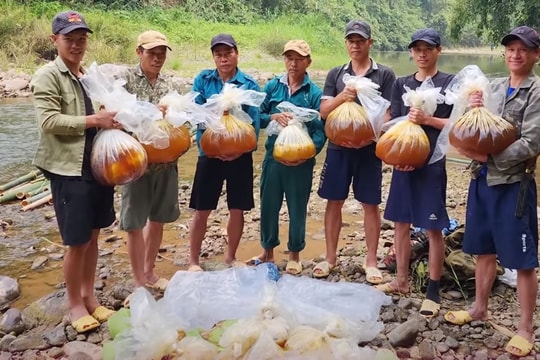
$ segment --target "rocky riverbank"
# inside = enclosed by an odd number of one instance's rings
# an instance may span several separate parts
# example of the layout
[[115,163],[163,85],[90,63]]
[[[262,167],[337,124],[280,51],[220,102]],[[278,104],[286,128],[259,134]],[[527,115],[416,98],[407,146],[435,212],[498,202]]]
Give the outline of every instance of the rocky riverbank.
[[[511,359],[504,351],[508,333],[515,330],[519,312],[515,290],[501,283],[496,284],[492,293],[490,307],[493,317],[491,322],[475,321],[468,325],[456,326],[444,322],[443,314],[450,309],[466,309],[474,300],[474,293],[464,286],[451,282],[443,283],[441,314],[427,322],[417,314],[424,294],[411,278],[412,292],[409,296],[394,296],[392,305],[382,308],[380,316],[385,328],[377,338],[364,345],[378,350],[385,349],[394,354],[380,352],[382,359],[496,359],[500,360]],[[57,290],[21,309],[9,306],[18,290],[17,281],[0,278],[0,295],[11,289],[10,301],[4,298],[0,330],[4,336],[0,339],[0,360],[15,359],[100,359],[102,343],[110,338],[106,324],[87,334],[77,334],[64,317],[65,309],[63,283],[56,283]],[[103,304],[118,309],[133,287],[124,248],[123,234],[113,227],[103,233],[100,242],[96,291]],[[341,233],[339,265],[325,281],[337,282],[346,281],[365,283],[365,275],[361,266],[365,255],[361,207],[353,200],[348,200],[344,207],[344,225]],[[168,236],[162,247],[162,261],[158,265],[164,275],[171,276],[171,272],[163,272],[163,263],[167,262],[174,269],[185,269],[188,254],[187,243],[190,212],[186,210],[191,188],[189,181],[182,181],[180,185],[179,202],[183,211],[182,217],[167,229]],[[211,218],[203,249],[203,267],[207,270],[224,269],[219,257],[226,246],[225,232],[227,213],[223,198]],[[309,209],[307,247],[303,254],[304,276],[311,277],[313,266],[321,257],[308,258],[309,248],[323,243],[323,219],[325,203],[316,193],[320,170],[317,166]],[[451,217],[463,221],[468,177],[462,164],[448,163],[448,211]],[[249,256],[257,255],[259,214],[257,207],[246,214],[246,224],[241,248],[251,247]],[[46,259],[31,272],[61,264],[62,249],[41,250],[38,254]],[[381,262],[393,240],[393,225],[385,222],[382,227],[378,255]],[[382,198],[386,198],[391,172],[391,168],[385,167]],[[6,221],[4,236],[8,239],[13,236],[10,223]],[[284,207],[280,217],[283,223],[287,224],[288,216]],[[16,208],[6,208],[6,217],[15,214]],[[535,314],[535,328],[540,329],[540,318]],[[540,355],[534,352],[525,359],[538,359]],[[283,271],[285,263],[279,260],[278,267]],[[385,277],[390,278],[393,274],[384,270]],[[16,221],[25,221],[23,216],[16,216]],[[44,221],[35,216],[33,221]],[[154,291],[156,297],[162,296]]]

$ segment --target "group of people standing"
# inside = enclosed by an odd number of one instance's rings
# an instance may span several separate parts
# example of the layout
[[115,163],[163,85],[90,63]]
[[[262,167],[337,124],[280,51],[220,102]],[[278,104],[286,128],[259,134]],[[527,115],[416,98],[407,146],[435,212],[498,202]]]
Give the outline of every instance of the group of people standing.
[[[515,336],[506,348],[510,353],[522,356],[529,353],[534,341],[533,319],[537,290],[536,276],[538,239],[535,183],[524,179],[533,169],[540,149],[540,80],[532,71],[540,56],[538,32],[521,25],[502,39],[510,77],[494,81],[494,86],[504,86],[508,91],[505,103],[500,105],[503,117],[519,129],[517,140],[501,153],[487,155],[456,149],[474,161],[467,208],[464,250],[478,256],[476,279],[476,302],[470,310],[446,312],[445,320],[457,324],[486,319],[489,293],[494,280],[496,258],[503,266],[518,270],[518,293],[521,319]],[[58,51],[57,59],[38,70],[31,81],[40,132],[40,140],[34,163],[50,178],[57,220],[66,251],[64,269],[71,323],[78,332],[91,331],[114,312],[99,304],[93,292],[97,255],[98,230],[114,222],[113,188],[100,185],[93,178],[90,166],[91,141],[99,129],[121,128],[114,118],[116,113],[94,107],[78,80],[85,73],[81,65],[91,30],[80,13],[67,11],[55,15],[51,38]],[[440,309],[439,288],[445,249],[442,230],[450,225],[446,208],[446,172],[444,159],[419,168],[394,167],[384,217],[395,223],[397,275],[391,282],[383,283],[383,276],[377,266],[377,252],[381,222],[382,161],[375,155],[375,141],[360,144],[328,144],[317,195],[327,200],[324,223],[326,242],[326,259],[314,266],[313,277],[327,277],[337,264],[337,249],[342,220],[342,207],[351,189],[364,210],[364,226],[367,254],[364,264],[366,280],[385,293],[407,294],[411,225],[426,229],[429,240],[429,282],[420,314],[428,319],[437,315]],[[291,40],[284,45],[283,54],[286,73],[271,80],[264,86],[265,100],[260,107],[242,106],[251,118],[256,134],[274,121],[285,127],[293,115],[279,111],[277,106],[284,101],[320,112],[321,117],[305,124],[318,154],[325,144],[324,119],[342,103],[358,100],[356,90],[343,82],[343,75],[365,76],[378,85],[381,96],[390,102],[385,120],[407,115],[409,120],[422,126],[428,137],[432,152],[452,110],[452,105],[439,104],[433,115],[406,106],[402,98],[406,86],[413,90],[429,79],[444,93],[453,76],[438,70],[437,61],[442,50],[440,35],[432,28],[420,29],[413,34],[408,48],[418,70],[413,74],[398,78],[389,67],[376,63],[369,53],[374,41],[368,23],[355,19],[346,25],[344,42],[350,58],[348,63],[330,70],[322,90],[310,80],[307,70],[312,61],[310,45],[302,40]],[[177,161],[165,164],[151,164],[144,176],[122,188],[120,228],[128,233],[127,244],[135,285],[164,290],[168,282],[153,271],[163,232],[163,225],[179,218]],[[229,213],[225,262],[232,267],[246,265],[235,257],[244,228],[244,212],[254,208],[252,153],[210,159],[199,146],[199,152],[189,207],[195,210],[190,227],[190,271],[202,271],[199,255],[211,212],[216,208],[225,181]],[[289,213],[288,260],[286,271],[294,275],[303,272],[300,252],[304,249],[307,208],[312,186],[314,158],[293,163],[276,161],[272,155],[277,135],[267,137],[260,183],[261,253],[248,262],[274,262],[274,249],[279,243],[279,212],[285,197]],[[157,104],[166,93],[180,89],[160,72],[171,48],[165,36],[157,31],[145,31],[138,36],[136,52],[140,62],[125,74],[126,89],[142,100]],[[193,89],[199,94],[195,102],[203,104],[230,83],[249,90],[261,91],[257,82],[238,68],[239,48],[230,34],[218,34],[211,39],[210,47],[216,68],[202,71],[194,80]],[[470,96],[470,107],[483,106],[482,93]],[[523,207],[520,216],[515,216],[514,209],[518,199]],[[201,127],[196,136],[198,146],[203,131]]]

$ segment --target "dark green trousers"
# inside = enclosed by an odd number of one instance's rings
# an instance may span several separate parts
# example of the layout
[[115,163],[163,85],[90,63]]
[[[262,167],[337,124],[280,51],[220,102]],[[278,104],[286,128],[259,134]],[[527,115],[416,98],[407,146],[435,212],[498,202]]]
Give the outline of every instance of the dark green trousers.
[[305,245],[306,220],[307,206],[311,191],[313,175],[314,159],[309,160],[297,166],[286,166],[273,160],[265,159],[263,163],[260,184],[261,240],[261,244],[264,249],[270,249],[279,245],[279,213],[285,196],[285,198],[289,214],[288,250],[292,252],[299,252],[304,249]]

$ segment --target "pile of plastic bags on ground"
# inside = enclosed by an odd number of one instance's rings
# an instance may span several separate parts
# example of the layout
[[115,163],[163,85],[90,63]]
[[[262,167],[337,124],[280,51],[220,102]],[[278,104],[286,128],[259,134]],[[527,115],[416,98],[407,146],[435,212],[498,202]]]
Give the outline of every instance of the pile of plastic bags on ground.
[[358,343],[370,341],[378,336],[384,325],[378,321],[381,306],[391,304],[391,298],[367,285],[346,282],[330,283],[309,278],[286,275],[280,277],[274,264],[262,264],[255,268],[234,268],[213,272],[194,272],[178,271],[171,280],[163,298],[157,301],[143,288],[137,289],[132,297],[130,310],[122,309],[109,320],[109,329],[114,340],[104,345],[104,360],[121,359],[150,360],[171,359],[225,360],[306,359],[369,359],[375,358],[375,351],[367,347],[358,347]]

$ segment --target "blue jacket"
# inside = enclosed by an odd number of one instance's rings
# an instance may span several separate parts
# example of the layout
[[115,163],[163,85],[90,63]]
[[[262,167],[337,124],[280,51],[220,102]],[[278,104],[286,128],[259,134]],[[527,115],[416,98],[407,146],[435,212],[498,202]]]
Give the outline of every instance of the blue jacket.
[[[195,79],[192,90],[199,93],[199,96],[194,100],[199,104],[204,104],[213,95],[218,94],[222,91],[224,84],[218,73],[217,69],[207,69],[200,72]],[[227,82],[237,85],[239,87],[243,87],[247,90],[261,91],[258,84],[254,79],[237,68],[235,76]],[[242,109],[251,117],[257,138],[259,137],[260,123],[260,115],[258,107],[248,106],[243,105]],[[196,136],[197,145],[199,149],[200,156],[203,156],[204,154],[200,147],[200,139],[204,130],[199,127]]]
[[[264,88],[264,91],[267,95],[265,100],[261,106],[261,128],[266,128],[270,122],[271,115],[279,112],[277,105],[284,101],[288,101],[294,105],[319,111],[322,93],[321,89],[314,83],[310,79],[306,73],[303,83],[295,93],[289,95],[289,87],[287,81],[287,74],[275,78],[268,82]],[[317,154],[321,151],[325,143],[326,139],[322,122],[319,118],[306,123],[308,132],[314,143]],[[273,159],[273,150],[277,135],[270,135],[265,144],[266,153],[264,159]]]

